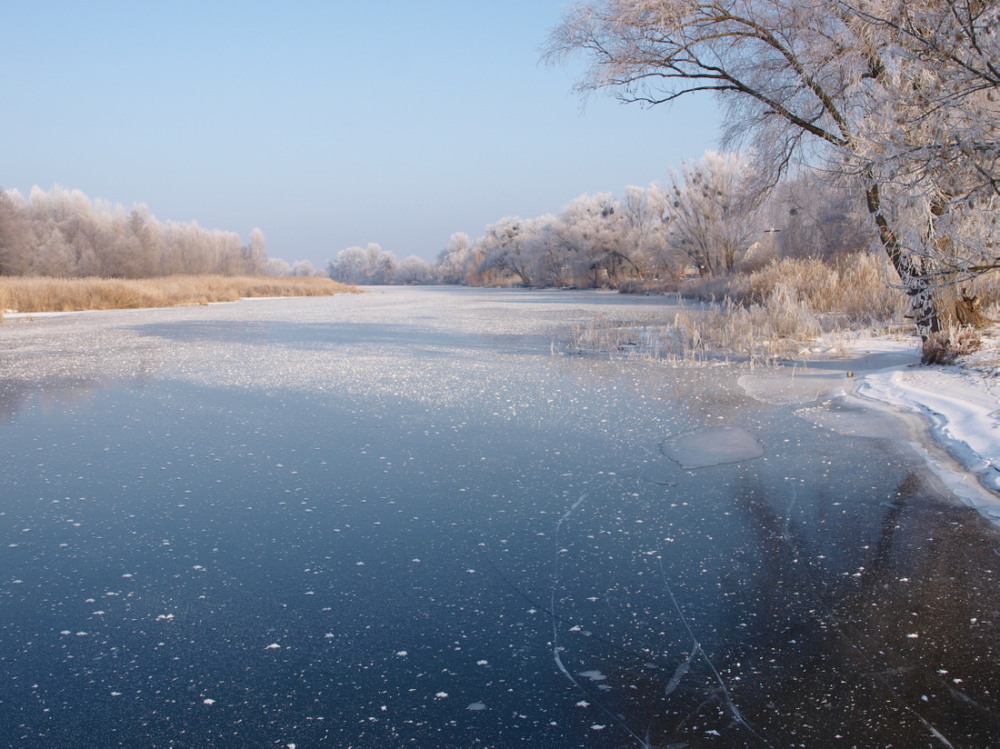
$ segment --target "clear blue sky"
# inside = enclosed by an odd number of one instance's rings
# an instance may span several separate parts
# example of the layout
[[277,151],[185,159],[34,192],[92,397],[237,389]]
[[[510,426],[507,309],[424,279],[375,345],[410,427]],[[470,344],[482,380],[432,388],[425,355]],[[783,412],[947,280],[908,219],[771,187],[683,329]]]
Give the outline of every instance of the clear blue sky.
[[549,67],[539,62],[540,50],[565,5],[558,0],[385,0],[309,2],[129,2],[32,0],[6,3],[0,28],[0,186],[28,192],[32,186],[78,188],[91,197],[124,204],[146,203],[159,220],[196,221],[203,227],[236,231],[245,239],[255,225],[265,232],[269,255],[293,261],[307,258],[320,268],[342,248],[375,241],[401,258],[414,253],[430,261],[457,230],[476,238],[487,224],[508,215],[534,216],[558,211],[581,193],[621,192],[626,185],[666,180],[670,169],[714,146],[718,131],[713,101],[691,99],[669,109],[620,105],[609,97],[591,97],[585,105],[571,89],[582,64]]

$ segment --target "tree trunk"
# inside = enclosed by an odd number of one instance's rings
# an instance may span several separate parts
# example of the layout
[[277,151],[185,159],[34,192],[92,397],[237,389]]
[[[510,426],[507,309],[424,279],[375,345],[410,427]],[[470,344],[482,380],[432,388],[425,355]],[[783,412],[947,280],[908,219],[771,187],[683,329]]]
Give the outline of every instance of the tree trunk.
[[921,338],[926,341],[930,335],[940,332],[942,328],[941,318],[933,292],[932,284],[916,265],[913,258],[901,247],[882,210],[879,187],[872,174],[869,172],[866,199],[868,210],[877,225],[880,243],[893,267],[897,273],[910,299],[911,313]]

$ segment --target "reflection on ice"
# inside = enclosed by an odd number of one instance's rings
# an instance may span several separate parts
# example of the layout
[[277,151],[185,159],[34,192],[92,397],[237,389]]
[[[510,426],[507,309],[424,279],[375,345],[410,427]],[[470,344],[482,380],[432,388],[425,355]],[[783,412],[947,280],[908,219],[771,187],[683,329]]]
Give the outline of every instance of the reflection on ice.
[[661,443],[661,450],[664,455],[680,464],[683,469],[691,469],[739,462],[758,458],[764,455],[764,448],[753,434],[740,427],[717,427],[682,434],[668,439]]
[[738,378],[738,383],[747,394],[761,402],[776,405],[792,405],[809,403],[842,389],[844,385],[844,374],[834,375],[828,372],[814,372],[796,373],[790,377],[788,371],[777,370],[766,374],[746,374]]
[[900,430],[897,425],[878,414],[866,409],[846,406],[835,401],[827,401],[820,404],[796,410],[795,415],[809,422],[843,435],[863,437],[892,439],[898,437]]

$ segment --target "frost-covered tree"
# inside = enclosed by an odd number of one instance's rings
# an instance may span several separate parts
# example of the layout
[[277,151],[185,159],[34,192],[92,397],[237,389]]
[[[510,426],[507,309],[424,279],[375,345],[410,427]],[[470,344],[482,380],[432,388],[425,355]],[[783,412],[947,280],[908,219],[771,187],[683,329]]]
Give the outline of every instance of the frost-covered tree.
[[391,284],[395,282],[397,262],[394,254],[384,250],[376,243],[370,243],[364,248],[356,246],[340,251],[328,265],[327,275],[334,280],[350,284]]
[[[550,37],[547,53],[553,58],[582,52],[591,64],[579,85],[583,91],[611,90],[623,101],[658,105],[700,92],[715,92],[725,110],[728,142],[749,142],[756,148],[758,170],[773,184],[795,159],[819,161],[857,179],[881,245],[910,297],[915,323],[925,337],[941,328],[943,293],[956,279],[954,272],[941,270],[955,265],[973,274],[996,266],[995,254],[977,242],[957,241],[975,215],[950,210],[956,195],[973,195],[960,179],[953,190],[942,158],[932,165],[924,152],[913,156],[929,164],[936,177],[902,179],[914,162],[896,145],[908,140],[890,131],[925,132],[932,152],[959,154],[969,163],[976,163],[963,149],[937,149],[938,144],[963,143],[960,110],[971,110],[975,122],[998,121],[994,105],[989,102],[996,57],[996,3],[960,4],[958,0],[928,0],[934,15],[905,15],[912,3],[866,0],[742,0],[738,2],[704,2],[700,0],[590,0],[572,5]],[[963,54],[942,55],[924,41],[924,30],[950,13],[955,20],[955,45]],[[913,125],[899,114],[926,92],[928,106],[940,108],[944,116]],[[958,69],[972,65],[983,82],[964,96],[965,78],[933,73],[934,63]],[[928,220],[913,232],[914,202],[927,204],[925,215],[944,220]]]
[[438,254],[435,261],[433,272],[438,283],[447,284],[457,284],[466,283],[470,274],[479,263],[473,256],[473,244],[468,234],[461,232],[452,233],[448,246]]
[[28,201],[15,191],[0,192],[0,274],[38,274],[66,276],[86,275],[129,278],[147,277],[177,273],[215,273],[233,275],[246,272],[242,243],[236,233],[203,229],[196,224],[160,223],[144,204],[137,204],[131,210],[99,200],[92,201],[79,190],[68,190],[57,186],[47,192],[38,187],[32,188]]
[[370,269],[370,283],[382,285],[394,283],[398,262],[394,253],[383,250],[376,244],[373,243],[368,245],[367,252],[371,261]]
[[[976,276],[1000,267],[997,213],[1000,202],[1000,7],[996,2],[970,2],[966,0],[927,0],[917,3],[888,0],[840,0],[845,13],[878,53],[880,61],[869,90],[874,105],[859,138],[864,167],[884,183],[883,194],[890,197],[892,220],[881,231],[894,231],[894,240],[916,259],[922,274],[944,289],[958,287]],[[938,310],[956,316],[960,322],[978,322],[977,316],[953,294],[950,305]]]
[[360,284],[368,282],[368,257],[365,249],[358,246],[353,246],[340,251],[328,265],[327,274],[331,279],[349,284]]
[[396,269],[394,282],[398,284],[420,284],[427,283],[431,277],[431,267],[427,262],[418,256],[413,255],[407,257],[400,261]]
[[658,184],[652,184],[646,188],[635,186],[627,186],[620,202],[620,209],[622,217],[623,245],[631,248],[632,258],[641,271],[640,275],[647,276],[660,274],[668,270],[670,265],[667,253],[667,229],[670,218],[670,204],[669,195]]
[[248,243],[243,249],[243,262],[246,273],[250,275],[260,275],[264,273],[267,262],[266,240],[264,234],[260,229],[255,227],[250,234]]
[[279,277],[292,275],[292,266],[286,261],[279,258],[269,258],[264,268],[264,274],[268,276]]
[[562,216],[547,214],[533,220],[534,231],[528,241],[528,249],[531,258],[532,276],[536,285],[543,287],[562,287],[581,284],[586,274],[585,261],[581,254],[582,243],[576,228]]
[[532,260],[528,240],[532,237],[530,223],[518,217],[507,217],[486,227],[484,234],[477,241],[477,247],[483,256],[478,269],[479,274],[495,273],[501,276],[514,277],[524,286],[532,286]]
[[829,179],[828,175],[812,170],[804,170],[790,176],[774,187],[761,209],[760,224],[763,228],[752,253],[744,260],[755,265],[774,257],[788,257],[797,258],[816,257],[828,259],[839,253],[852,253],[867,250],[871,243],[868,219],[862,194],[850,185]]
[[314,267],[311,261],[307,260],[300,260],[294,262],[291,269],[291,275],[301,277],[311,277],[319,275],[319,273]]
[[33,240],[30,224],[25,214],[24,201],[20,193],[13,191],[7,192],[0,189],[0,275],[23,275],[28,273],[31,264],[30,251]]
[[626,218],[618,201],[610,193],[584,194],[575,200],[562,212],[561,220],[572,227],[572,235],[579,261],[583,261],[591,285],[600,286],[606,285],[617,286],[620,281],[641,274],[641,269],[634,260],[635,247],[628,243]]
[[697,162],[685,162],[671,177],[672,205],[670,209],[669,244],[683,254],[705,275],[732,272],[748,247],[760,238],[759,209],[761,194],[754,188],[750,161],[738,152],[721,153],[709,151]]

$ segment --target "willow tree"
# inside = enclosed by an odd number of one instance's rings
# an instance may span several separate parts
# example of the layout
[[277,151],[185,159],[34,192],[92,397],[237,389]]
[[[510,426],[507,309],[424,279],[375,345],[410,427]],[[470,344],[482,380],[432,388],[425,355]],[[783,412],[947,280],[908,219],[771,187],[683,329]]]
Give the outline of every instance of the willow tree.
[[[623,101],[657,106],[705,91],[716,94],[726,114],[726,140],[749,143],[772,183],[798,159],[824,162],[825,166],[859,181],[878,239],[908,295],[917,328],[924,338],[942,329],[946,293],[959,281],[998,266],[991,247],[966,239],[982,210],[992,212],[994,197],[962,190],[959,179],[946,191],[940,181],[913,173],[913,159],[923,159],[929,176],[949,165],[946,152],[934,157],[936,146],[949,141],[959,109],[976,106],[972,119],[985,131],[1000,122],[986,82],[951,108],[952,86],[966,86],[965,79],[952,80],[941,71],[940,61],[907,32],[903,0],[629,0],[591,0],[571,6],[549,38],[546,54],[551,60],[582,53],[590,65],[578,85],[581,91],[611,90]],[[951,42],[953,47],[978,42],[988,48],[983,56],[995,60],[996,37],[984,15],[971,20],[976,33]],[[940,117],[929,111],[918,127],[911,122],[912,109],[937,104],[947,111]],[[929,142],[926,151],[917,154],[902,132]],[[946,9],[959,0],[924,0],[922,4]],[[960,161],[968,159],[964,152],[950,151]],[[962,67],[960,61],[952,61],[947,69]]]

